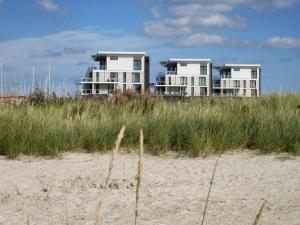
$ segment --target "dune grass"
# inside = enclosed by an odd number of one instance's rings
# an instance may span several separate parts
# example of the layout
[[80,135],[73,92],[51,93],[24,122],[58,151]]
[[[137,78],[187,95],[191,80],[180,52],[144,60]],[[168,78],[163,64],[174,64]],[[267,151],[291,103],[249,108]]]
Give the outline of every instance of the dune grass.
[[258,98],[231,98],[227,97],[191,98],[178,101],[172,101],[148,96],[134,97],[118,97],[113,100],[95,100],[85,101],[80,99],[64,101],[58,101],[50,100],[41,104],[24,104],[17,106],[13,104],[0,104],[0,153],[14,159],[21,154],[51,156],[57,156],[60,152],[80,150],[84,149],[90,152],[111,150],[114,145],[114,138],[124,124],[126,128],[126,133],[123,140],[123,146],[127,148],[138,148],[140,128],[144,130],[144,144],[145,150],[154,154],[159,154],[171,150],[193,156],[204,155],[212,153],[221,153],[227,150],[238,149],[257,149],[264,153],[273,152],[286,152],[300,155],[300,94],[291,94],[280,96],[275,94]]
[[112,157],[110,161],[108,170],[108,174],[105,180],[104,191],[103,195],[99,202],[96,213],[96,216],[95,225],[99,225],[101,224],[102,216],[103,212],[102,212],[105,207],[105,203],[106,197],[108,193],[109,186],[109,182],[111,178],[112,172],[113,172],[114,162],[116,158],[117,154],[119,150],[120,145],[124,135],[125,130],[125,126],[124,125],[121,129],[115,142],[115,146],[112,152]]

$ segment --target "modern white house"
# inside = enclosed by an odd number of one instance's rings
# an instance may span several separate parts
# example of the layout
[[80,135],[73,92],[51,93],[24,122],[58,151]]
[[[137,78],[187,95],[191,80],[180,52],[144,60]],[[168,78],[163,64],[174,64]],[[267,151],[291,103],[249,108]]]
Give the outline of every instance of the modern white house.
[[156,94],[160,95],[169,96],[208,96],[212,94],[212,66],[211,59],[171,59],[161,62],[160,64],[165,67],[165,72],[158,74],[156,80]]
[[226,65],[213,67],[219,71],[219,78],[213,81],[213,95],[230,96],[234,96],[257,97],[261,95],[261,64],[224,64]]
[[137,93],[141,93],[145,92],[148,88],[149,82],[149,77],[150,67],[149,56],[144,52],[102,52],[98,51],[95,55],[92,55],[93,60],[98,64],[88,68],[85,77],[80,80],[80,84],[82,85],[81,95],[106,95],[118,93],[121,93],[127,90],[133,91]]

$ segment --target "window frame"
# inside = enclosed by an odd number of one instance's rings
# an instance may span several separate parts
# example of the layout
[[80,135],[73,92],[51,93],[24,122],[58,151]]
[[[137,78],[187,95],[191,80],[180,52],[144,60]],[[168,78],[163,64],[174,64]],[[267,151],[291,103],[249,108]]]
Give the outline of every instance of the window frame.
[[180,62],[180,66],[183,67],[187,67],[187,63],[182,62],[181,64]]
[[[199,77],[199,86],[203,87],[207,86],[207,84],[206,77]],[[200,82],[203,81],[204,80],[204,82]],[[204,84],[203,85],[203,83],[204,83]]]
[[[207,87],[200,87],[200,96],[207,96]],[[205,90],[203,94],[202,90]]]
[[[200,75],[208,75],[208,73],[207,64],[200,64]],[[201,69],[206,68],[203,70]]]
[[[257,88],[257,84],[256,80],[250,80],[250,88],[253,89]],[[253,86],[253,84],[254,84],[254,85]]]
[[[118,72],[110,72],[110,81],[113,82],[118,82]],[[115,77],[112,76],[113,74],[114,76]]]
[[123,83],[126,83],[127,81],[127,73],[125,72],[123,72]]
[[[139,72],[133,72],[132,75],[132,83],[141,83],[141,73]],[[138,82],[136,78],[136,77],[138,74]]]
[[253,70],[252,68],[251,73],[251,79],[257,79],[258,77],[258,75],[257,70]]
[[119,60],[119,56],[115,55],[111,55],[113,56],[110,56],[110,60],[113,61],[118,61]]
[[142,58],[134,58],[133,61],[133,70],[140,71],[142,70]]

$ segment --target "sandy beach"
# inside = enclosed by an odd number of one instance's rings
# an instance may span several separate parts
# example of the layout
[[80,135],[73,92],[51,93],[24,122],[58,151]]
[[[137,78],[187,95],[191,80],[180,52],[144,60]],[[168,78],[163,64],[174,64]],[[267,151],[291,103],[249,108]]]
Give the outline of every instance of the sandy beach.
[[[111,154],[95,154],[74,153],[63,155],[62,159],[36,159],[30,162],[28,159],[10,160],[0,156],[0,225],[15,225],[26,224],[27,215],[31,217],[33,224],[38,225],[63,224],[94,224],[97,204],[103,192],[103,187]],[[264,199],[268,200],[259,223],[265,225],[300,225],[300,157],[294,157],[283,160],[277,155],[257,155],[247,152],[222,155],[219,160],[212,188],[205,221],[205,225],[252,225],[257,212]],[[192,225],[200,224],[211,177],[217,157],[201,158],[183,158],[145,156],[142,178],[142,185],[140,202],[141,210],[140,224],[155,225]],[[134,224],[135,193],[137,166],[138,157],[133,154],[120,154],[116,159],[109,191],[106,201],[103,224],[123,225]]]

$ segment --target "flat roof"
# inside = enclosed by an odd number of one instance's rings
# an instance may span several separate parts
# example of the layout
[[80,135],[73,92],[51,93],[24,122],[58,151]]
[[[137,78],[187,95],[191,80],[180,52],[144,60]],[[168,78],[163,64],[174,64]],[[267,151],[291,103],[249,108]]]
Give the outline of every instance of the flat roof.
[[225,64],[222,66],[214,66],[215,69],[219,70],[228,68],[229,70],[229,68],[238,67],[244,67],[248,68],[251,67],[249,68],[257,67],[261,67],[261,64]]
[[129,52],[123,51],[98,51],[97,53],[91,56],[95,61],[97,61],[101,59],[102,57],[109,56],[119,56],[123,55],[136,56],[145,56],[147,55],[146,52],[131,52],[127,51]]
[[171,58],[168,60],[159,62],[163,65],[166,65],[170,63],[174,63],[183,62],[187,63],[194,62],[211,62],[211,59],[197,59],[181,58]]
[[127,51],[129,52],[125,51],[99,51],[95,54],[100,55],[146,55],[146,52],[133,52]]
[[210,59],[197,59],[181,58],[172,58],[168,60],[170,61],[168,62],[209,62],[212,60]]
[[262,65],[260,64],[224,64],[223,68],[224,67],[259,67]]

